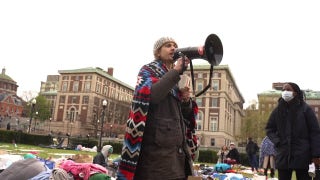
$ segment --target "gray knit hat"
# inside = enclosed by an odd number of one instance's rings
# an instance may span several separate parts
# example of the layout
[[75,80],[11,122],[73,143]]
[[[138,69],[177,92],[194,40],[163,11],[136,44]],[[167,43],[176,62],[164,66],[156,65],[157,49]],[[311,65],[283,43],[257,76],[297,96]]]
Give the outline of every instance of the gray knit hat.
[[163,37],[159,39],[155,42],[153,50],[154,55],[156,55],[157,50],[159,50],[165,43],[172,42],[176,44],[177,46],[177,44],[173,38],[169,37]]

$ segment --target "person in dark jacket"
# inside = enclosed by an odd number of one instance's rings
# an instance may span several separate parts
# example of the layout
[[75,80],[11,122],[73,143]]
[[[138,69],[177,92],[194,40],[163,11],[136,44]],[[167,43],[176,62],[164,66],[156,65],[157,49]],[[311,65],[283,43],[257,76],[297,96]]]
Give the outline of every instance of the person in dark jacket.
[[320,149],[320,130],[316,115],[309,105],[304,100],[304,94],[297,84],[290,82],[283,85],[282,97],[278,101],[278,105],[272,112],[266,126],[266,131],[267,135],[273,143],[277,152],[275,165],[278,172],[279,180],[291,180],[292,172],[295,171],[297,180],[307,180],[312,178],[308,174],[308,168],[310,163],[314,161],[316,165],[319,165]]
[[226,163],[229,164],[240,164],[240,156],[239,152],[235,146],[235,145],[232,141],[230,144],[230,149],[226,157],[227,157]]
[[106,168],[107,167],[109,166],[108,161],[109,156],[111,155],[113,151],[113,147],[110,145],[106,145],[100,150],[102,151],[98,153],[93,159],[93,164],[98,164]]
[[163,37],[156,41],[154,45],[153,52],[155,60],[143,66],[139,71],[137,84],[134,92],[132,104],[127,125],[117,177],[118,180],[126,179],[131,180],[185,179],[193,173],[193,165],[192,158],[197,146],[197,139],[195,135],[195,116],[197,113],[197,107],[195,102],[190,99],[189,87],[179,87],[180,76],[191,61],[186,57],[181,57],[173,59],[175,51],[177,47],[175,40],[169,37]]
[[255,171],[258,172],[258,165],[257,152],[259,151],[259,147],[258,147],[257,143],[254,142],[250,136],[248,139],[248,142],[246,146],[246,151],[250,165],[253,172]]

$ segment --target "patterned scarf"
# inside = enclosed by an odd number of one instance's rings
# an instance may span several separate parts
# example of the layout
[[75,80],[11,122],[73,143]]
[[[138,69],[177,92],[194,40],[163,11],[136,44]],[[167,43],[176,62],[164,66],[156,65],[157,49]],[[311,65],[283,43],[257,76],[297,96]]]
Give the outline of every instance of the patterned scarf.
[[191,152],[192,159],[194,160],[195,158],[195,154],[198,149],[200,145],[198,143],[198,139],[195,132],[196,126],[196,119],[198,112],[198,107],[195,101],[191,101],[192,105],[192,107],[193,113],[189,116],[191,117],[185,117],[185,120],[189,121],[185,124],[187,124],[186,132],[187,142],[189,148]]
[[[150,101],[151,85],[157,82],[168,70],[164,64],[160,60],[156,60],[142,67],[139,72],[138,76],[138,80],[137,84],[135,88],[131,109],[129,113],[129,118],[127,122],[126,134],[125,134],[121,157],[121,161],[119,167],[118,176],[117,180],[132,180],[134,176],[140,153],[142,140],[149,107]],[[179,91],[177,85],[169,92],[175,97],[179,99]],[[188,132],[191,138],[194,131],[187,129],[187,136]],[[197,144],[188,141],[188,145],[191,144]],[[193,123],[189,123],[195,125],[195,121]],[[195,120],[194,116],[193,119]]]

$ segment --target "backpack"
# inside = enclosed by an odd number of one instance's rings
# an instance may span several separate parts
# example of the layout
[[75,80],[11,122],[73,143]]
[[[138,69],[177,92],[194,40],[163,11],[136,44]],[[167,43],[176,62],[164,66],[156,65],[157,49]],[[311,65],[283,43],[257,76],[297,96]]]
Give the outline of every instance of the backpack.
[[215,171],[218,172],[223,173],[230,169],[231,169],[231,165],[224,163],[217,163],[214,168]]

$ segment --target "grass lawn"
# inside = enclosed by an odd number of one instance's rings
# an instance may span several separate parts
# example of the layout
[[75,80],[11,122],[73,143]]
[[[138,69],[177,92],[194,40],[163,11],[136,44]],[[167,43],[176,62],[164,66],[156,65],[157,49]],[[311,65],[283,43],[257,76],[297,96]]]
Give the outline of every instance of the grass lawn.
[[[5,143],[0,143],[0,150],[4,150],[7,151],[11,154],[19,154],[23,155],[30,152],[30,151],[34,151],[38,152],[37,156],[41,158],[46,159],[50,157],[57,158],[63,154],[67,154],[65,155],[72,154],[86,154],[94,156],[98,153],[94,152],[81,151],[71,150],[57,149],[47,148],[43,148],[38,146],[26,145],[22,144],[18,144],[16,148],[13,144]],[[120,154],[111,154],[111,155],[110,159],[114,159],[120,156],[118,155]],[[292,180],[296,180],[295,173],[293,173],[292,178]],[[275,175],[276,178],[278,175],[276,170]]]
[[[38,146],[26,145],[22,144],[18,144],[16,148],[13,144],[5,143],[0,143],[0,150],[4,150],[6,151],[10,154],[19,154],[23,155],[33,151],[36,152],[38,152],[37,156],[44,159],[48,159],[49,157],[58,158],[62,156],[60,155],[82,154],[86,154],[94,156],[98,153],[96,152],[81,151],[71,150],[57,149],[47,148],[43,148]],[[111,159],[114,159],[120,155],[118,154],[111,154]]]

